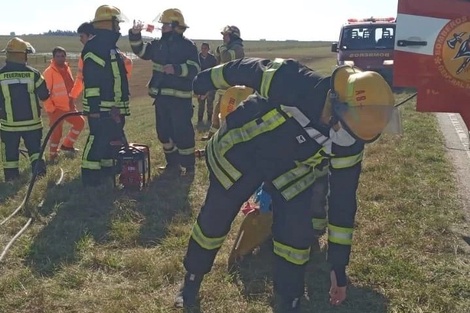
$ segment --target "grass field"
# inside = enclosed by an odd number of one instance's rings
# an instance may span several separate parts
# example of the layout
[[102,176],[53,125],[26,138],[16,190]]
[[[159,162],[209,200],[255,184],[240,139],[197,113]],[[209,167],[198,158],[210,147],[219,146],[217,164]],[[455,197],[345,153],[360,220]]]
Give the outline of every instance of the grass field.
[[[194,181],[184,178],[170,179],[158,173],[156,167],[165,163],[155,134],[153,108],[144,88],[152,70],[149,63],[136,59],[131,80],[132,114],[125,127],[129,141],[150,144],[152,156],[152,180],[148,189],[138,193],[124,193],[104,186],[91,193],[84,193],[79,178],[80,159],[61,158],[59,165],[50,166],[47,177],[38,181],[29,204],[34,209],[43,197],[46,201],[38,212],[41,216],[13,246],[0,266],[0,312],[77,312],[124,313],[177,312],[172,306],[173,297],[183,274],[182,259],[192,224],[204,199],[207,183],[207,170],[203,161],[198,159]],[[306,306],[303,312],[372,313],[428,313],[441,312],[464,313],[470,311],[470,265],[468,248],[460,235],[450,230],[464,223],[452,167],[446,157],[443,139],[433,115],[414,112],[414,101],[403,107],[404,134],[400,136],[385,135],[377,142],[367,147],[359,191],[359,209],[350,268],[349,298],[343,306],[336,308],[330,307],[327,295],[329,280],[325,262],[325,237],[321,239],[307,270]],[[257,255],[247,258],[236,275],[230,276],[226,270],[226,261],[234,239],[238,218],[201,290],[201,310],[206,313],[221,312],[243,313],[272,312],[271,252],[263,246]],[[295,57],[322,73],[329,73],[336,62],[328,43],[280,42],[247,42],[248,56]],[[0,183],[0,216],[2,220],[16,208],[23,198],[29,177],[27,162],[23,157],[21,164],[23,172],[21,181],[15,184]],[[28,38],[40,52],[49,52],[54,45],[61,44],[69,51],[79,51],[78,38],[71,38],[66,42],[59,39]],[[1,249],[27,220],[20,214],[0,229]],[[59,166],[65,169],[65,183],[59,187],[53,184],[59,173]],[[410,95],[406,93],[396,94],[397,102]],[[43,69],[46,63],[39,61],[32,66]],[[77,146],[82,149],[86,130]],[[0,38],[0,47],[4,46],[8,38]],[[202,129],[197,129],[197,140],[203,135]],[[197,147],[201,148],[205,145],[198,140]],[[77,61],[71,60],[74,69]]]

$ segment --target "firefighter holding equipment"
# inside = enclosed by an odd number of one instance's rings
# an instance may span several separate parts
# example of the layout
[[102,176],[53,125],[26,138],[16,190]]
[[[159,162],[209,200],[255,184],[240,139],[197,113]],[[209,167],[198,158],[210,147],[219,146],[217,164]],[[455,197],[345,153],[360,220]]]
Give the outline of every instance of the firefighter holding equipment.
[[181,165],[188,173],[194,173],[195,157],[195,134],[191,119],[193,115],[192,96],[192,81],[200,69],[198,50],[194,42],[186,38],[183,34],[188,27],[182,13],[179,9],[172,8],[164,10],[157,22],[162,23],[161,32],[161,38],[143,42],[141,32],[144,26],[142,23],[136,23],[129,31],[129,38],[131,47],[134,53],[143,60],[151,60],[153,69],[152,76],[148,85],[148,93],[154,100],[156,119],[156,129],[159,140],[162,144],[167,166],[160,167],[161,170],[168,170],[179,173]]
[[[217,61],[219,65],[230,61],[242,58],[245,56],[243,41],[241,37],[240,30],[237,26],[231,25],[226,25],[221,32],[223,39],[223,44],[217,47],[215,54]],[[224,89],[218,89],[216,95],[217,101],[214,107],[214,110],[212,116],[212,122],[211,127],[207,135],[201,139],[205,141],[211,138],[220,126],[219,116],[220,110],[220,103],[223,95],[225,91]]]
[[2,52],[6,52],[6,63],[0,70],[0,123],[1,150],[5,181],[11,181],[19,177],[19,146],[21,137],[28,152],[31,166],[34,174],[41,176],[46,174],[46,166],[44,160],[39,158],[41,146],[43,125],[42,127],[40,100],[44,101],[49,98],[49,92],[43,77],[39,71],[27,65],[27,55],[36,51],[31,44],[19,38],[15,37],[8,41],[6,47]]
[[129,103],[129,87],[124,59],[116,44],[120,36],[120,22],[124,22],[126,19],[118,8],[108,5],[102,5],[96,11],[92,22],[94,27],[94,36],[86,42],[82,51],[84,90],[83,104],[84,110],[88,115],[88,121],[90,132],[84,150],[82,160],[82,182],[84,186],[96,186],[110,179],[114,179],[115,170],[113,164],[120,146],[116,147],[111,146],[111,141],[122,141],[125,116],[130,116]]
[[272,198],[273,221],[272,228],[275,260],[273,278],[280,312],[300,312],[301,299],[304,292],[304,273],[314,235],[312,224],[313,213],[311,208],[312,186],[316,179],[328,171],[330,187],[328,198],[328,247],[327,260],[331,266],[330,302],[337,306],[346,298],[346,267],[349,262],[357,203],[356,194],[365,144],[378,138],[387,124],[394,109],[394,98],[390,87],[379,74],[349,66],[342,66],[335,69],[330,77],[323,77],[295,60],[244,58],[201,72],[193,82],[194,94],[205,94],[208,90],[225,89],[234,85],[244,85],[257,91],[226,117],[226,121],[208,142],[206,156],[210,183],[204,204],[193,227],[184,261],[186,272],[182,286],[175,299],[175,307],[190,307],[195,305],[203,277],[211,270],[217,252],[222,245],[241,206],[261,184]]

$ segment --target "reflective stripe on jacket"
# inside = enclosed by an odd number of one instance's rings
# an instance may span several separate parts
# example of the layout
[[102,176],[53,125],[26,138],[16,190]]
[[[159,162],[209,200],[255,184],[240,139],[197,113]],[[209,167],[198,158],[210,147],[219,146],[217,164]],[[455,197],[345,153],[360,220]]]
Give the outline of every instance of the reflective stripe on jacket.
[[44,101],[50,96],[45,82],[41,73],[35,69],[24,64],[15,63],[7,61],[5,65],[0,70],[0,129],[4,131],[28,131],[42,128],[40,100]]
[[[74,99],[77,99],[82,91],[83,91],[84,86],[83,81],[83,60],[81,57],[78,59],[78,63],[77,74],[74,83],[74,85],[70,93],[70,97]],[[126,69],[128,81],[130,79],[132,72],[133,67],[133,63],[132,59],[127,56],[122,52],[121,51],[122,58],[123,56],[124,64]]]

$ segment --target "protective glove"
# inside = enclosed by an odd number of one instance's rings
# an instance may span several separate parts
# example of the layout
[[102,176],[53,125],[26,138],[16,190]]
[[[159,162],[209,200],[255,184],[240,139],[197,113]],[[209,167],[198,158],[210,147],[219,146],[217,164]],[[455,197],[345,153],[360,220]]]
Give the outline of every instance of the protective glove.
[[342,304],[346,298],[347,290],[347,280],[345,270],[345,266],[333,266],[330,275],[330,289],[329,293],[330,299],[330,304],[336,306]]
[[259,208],[261,213],[266,213],[270,211],[271,209],[271,204],[272,200],[270,195],[263,189],[263,183],[257,190],[255,193],[255,202],[259,204]]

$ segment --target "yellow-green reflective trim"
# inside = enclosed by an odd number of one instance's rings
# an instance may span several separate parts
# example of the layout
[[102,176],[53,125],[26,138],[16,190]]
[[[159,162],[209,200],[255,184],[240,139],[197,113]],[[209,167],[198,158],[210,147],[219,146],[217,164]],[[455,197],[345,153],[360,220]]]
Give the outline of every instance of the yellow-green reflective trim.
[[94,135],[90,135],[85,147],[85,149],[82,158],[82,162],[81,167],[86,169],[99,170],[101,169],[100,161],[89,161],[87,160],[90,150],[95,138]]
[[81,167],[85,169],[98,170],[102,169],[99,161],[82,161],[82,163]]
[[[42,128],[42,124],[39,112],[36,105],[38,105],[35,93],[35,87],[38,87],[44,81],[41,75],[36,83],[34,82],[35,74],[34,72],[27,72],[19,71],[17,72],[8,72],[0,74],[0,81],[2,81],[1,87],[4,97],[4,105],[6,116],[6,120],[1,121],[2,125],[0,129],[6,130],[10,127],[19,126],[27,126],[29,127],[17,128],[11,131],[20,131],[39,129],[33,125],[40,123]],[[9,85],[13,84],[19,84],[26,85],[29,96],[32,118],[28,121],[14,121],[13,117],[12,99],[10,93]]]
[[84,55],[83,60],[85,63],[85,60],[90,59],[102,67],[105,67],[106,61],[101,58],[95,54],[91,52],[89,52]]
[[159,72],[163,72],[163,65],[153,62],[152,69],[155,71]]
[[325,147],[321,147],[318,152],[314,155],[302,161],[298,161],[301,163],[308,166],[315,168],[322,162],[326,159],[329,159],[325,151]]
[[288,201],[294,198],[299,194],[305,190],[312,186],[316,179],[316,176],[314,171],[312,169],[312,172],[308,174],[301,178],[293,184],[281,192],[282,196]]
[[210,72],[211,72],[211,80],[216,89],[228,89],[230,86],[226,80],[225,79],[223,75],[224,64],[220,64],[212,68]]
[[189,155],[193,154],[195,150],[194,151],[194,147],[191,148],[183,149],[178,148],[178,151],[180,155]]
[[189,72],[188,65],[186,64],[180,64],[181,70],[180,78],[181,77],[185,77],[187,76]]
[[[215,160],[214,155],[213,143],[213,139],[212,138],[207,145],[207,154],[208,162],[214,174],[217,178],[217,179],[224,187],[224,188],[228,190],[233,184],[229,177],[223,172]],[[217,132],[213,137],[217,135]]]
[[37,89],[44,81],[45,80],[41,77],[36,81],[35,86]]
[[135,47],[141,45],[139,44],[143,44],[143,42],[140,38],[139,40],[130,40],[130,45]]
[[352,240],[354,228],[346,228],[335,226],[331,224],[328,224],[328,239],[329,241],[337,244],[346,245],[352,245]]
[[6,152],[5,143],[2,141],[0,142],[1,150],[2,163],[6,163],[7,161],[6,156]]
[[196,67],[197,71],[197,72],[201,71],[201,67],[200,66],[197,62],[190,60],[189,59],[186,63],[190,66],[192,66]]
[[298,166],[283,174],[273,180],[272,183],[275,187],[279,190],[283,188],[289,184],[291,182],[297,179],[301,176],[305,175],[309,172],[312,171],[312,168],[308,166],[302,164],[298,164]]
[[324,230],[327,226],[327,219],[325,218],[313,218],[312,221],[312,225],[314,230]]
[[[220,138],[219,137],[219,132],[216,132],[207,145],[208,151],[208,160],[214,173],[223,186],[227,189],[231,187],[242,175],[224,156],[227,151],[231,149],[234,145],[248,141],[264,133],[274,130],[285,122],[286,118],[275,109],[273,109],[265,114],[259,119],[250,121],[239,128],[231,129]],[[262,122],[258,124],[258,122],[261,118]]]
[[[40,129],[43,127],[42,122],[42,120],[36,121],[22,121],[10,123],[6,123],[4,120],[0,120],[0,130],[15,132],[20,131],[28,131]],[[29,125],[27,124],[25,123],[29,123]],[[27,125],[22,125],[25,124]]]
[[96,97],[100,96],[100,89],[99,87],[96,87],[92,88],[86,88],[85,91],[85,97]]
[[310,248],[304,249],[298,249],[291,247],[288,246],[273,240],[274,248],[274,253],[279,256],[283,258],[289,262],[298,265],[302,265],[308,262],[309,260],[310,252]]
[[362,161],[363,157],[363,151],[359,152],[361,153],[352,156],[344,157],[334,157],[330,160],[332,168],[337,169],[341,169],[351,167],[357,164]]
[[15,169],[19,167],[19,161],[4,161],[3,163],[2,161],[3,168],[6,169]]
[[228,49],[230,50],[226,50],[230,55],[230,60],[235,60],[236,58],[236,52],[234,50]]
[[103,159],[101,160],[100,161],[100,166],[103,167],[112,167],[113,165],[113,159]]
[[35,153],[29,156],[29,160],[32,164],[33,161],[35,161],[39,159],[39,153]]
[[284,59],[280,58],[276,58],[272,63],[270,68],[266,69],[263,74],[261,82],[260,91],[260,95],[264,97],[268,97],[268,94],[271,82],[273,78],[275,73],[280,67],[284,62]]
[[192,98],[192,92],[190,91],[183,91],[170,88],[149,88],[149,93],[156,96],[159,95],[167,96],[171,96],[179,98],[183,98],[185,99]]
[[193,227],[192,231],[191,236],[201,247],[207,250],[212,250],[217,249],[221,247],[226,237],[226,236],[221,237],[217,238],[211,238],[204,235],[200,227],[196,222]]
[[117,102],[121,101],[122,97],[121,80],[121,75],[119,69],[119,67],[117,61],[116,54],[111,53],[111,66],[113,74],[114,80],[113,88],[114,94],[114,100]]

